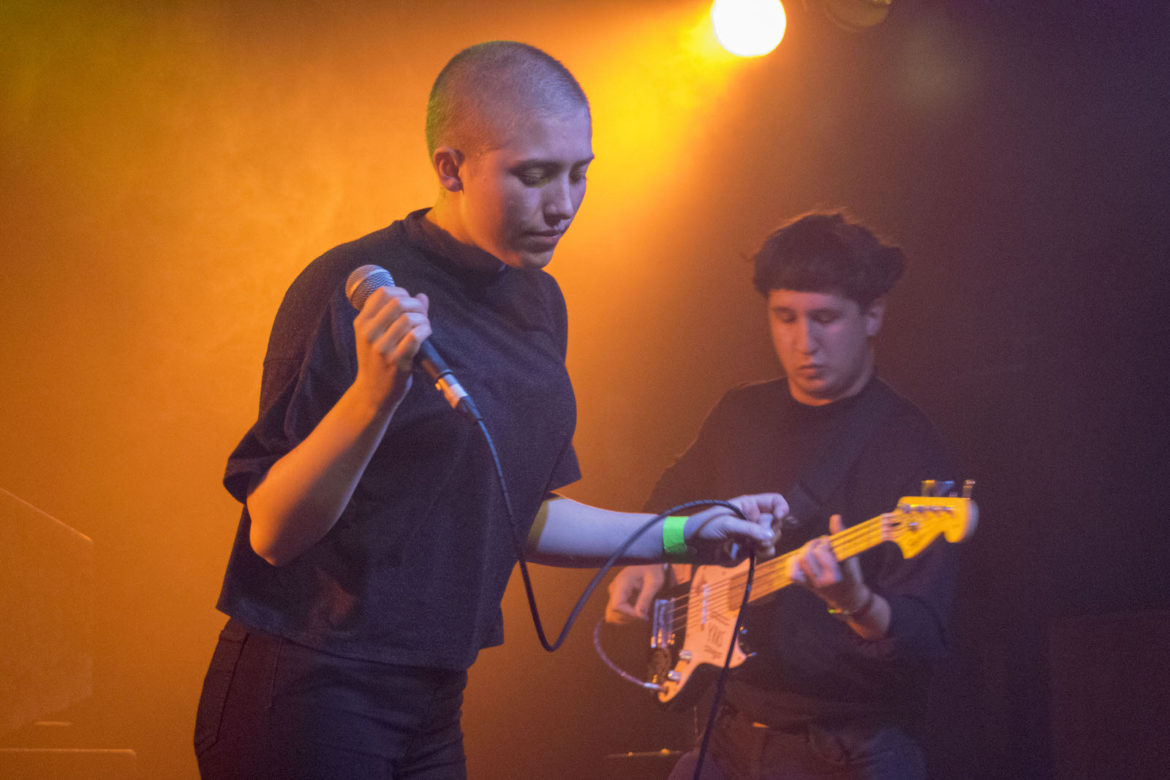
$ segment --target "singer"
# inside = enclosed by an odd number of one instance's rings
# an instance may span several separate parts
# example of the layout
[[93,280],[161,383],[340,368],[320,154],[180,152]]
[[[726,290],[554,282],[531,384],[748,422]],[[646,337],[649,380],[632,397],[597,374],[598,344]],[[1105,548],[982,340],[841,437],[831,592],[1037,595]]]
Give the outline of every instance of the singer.
[[[575,78],[554,58],[525,44],[496,41],[459,52],[439,74],[428,101],[426,134],[439,192],[434,205],[316,258],[293,282],[277,314],[264,363],[259,417],[229,458],[223,484],[244,506],[217,607],[229,616],[205,679],[194,732],[200,772],[207,778],[463,778],[466,773],[459,715],[467,671],[480,649],[503,642],[500,601],[517,557],[514,539],[520,537],[531,560],[558,565],[597,566],[651,516],[586,507],[552,492],[580,478],[572,443],[576,403],[564,363],[567,329],[565,305],[556,281],[543,270],[582,203],[592,154],[590,105]],[[734,498],[747,520],[720,506],[643,535],[627,554],[629,563],[664,560],[664,542],[715,558],[727,541],[770,552],[773,519],[788,512],[784,498],[771,493]],[[450,408],[414,365],[424,341],[442,357],[471,396],[499,452],[516,517],[510,518],[485,441],[476,426]],[[388,270],[396,286],[378,286],[355,311],[344,289],[351,272],[368,264]]]

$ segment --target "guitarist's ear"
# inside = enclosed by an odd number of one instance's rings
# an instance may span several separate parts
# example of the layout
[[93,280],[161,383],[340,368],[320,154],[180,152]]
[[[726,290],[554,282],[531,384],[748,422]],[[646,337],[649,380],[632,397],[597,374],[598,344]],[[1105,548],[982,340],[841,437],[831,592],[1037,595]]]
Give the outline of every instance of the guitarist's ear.
[[863,311],[863,316],[866,321],[866,332],[868,337],[873,338],[880,330],[882,325],[886,303],[886,299],[884,296],[876,299]]

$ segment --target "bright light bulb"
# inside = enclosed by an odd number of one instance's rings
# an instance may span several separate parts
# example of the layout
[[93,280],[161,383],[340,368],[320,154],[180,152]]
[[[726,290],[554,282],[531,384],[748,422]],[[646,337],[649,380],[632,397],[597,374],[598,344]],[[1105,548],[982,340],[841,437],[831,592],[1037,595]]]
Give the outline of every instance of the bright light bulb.
[[784,9],[779,0],[715,0],[712,7],[711,16],[716,38],[727,51],[737,56],[752,57],[762,56],[772,51],[782,39],[786,24]]

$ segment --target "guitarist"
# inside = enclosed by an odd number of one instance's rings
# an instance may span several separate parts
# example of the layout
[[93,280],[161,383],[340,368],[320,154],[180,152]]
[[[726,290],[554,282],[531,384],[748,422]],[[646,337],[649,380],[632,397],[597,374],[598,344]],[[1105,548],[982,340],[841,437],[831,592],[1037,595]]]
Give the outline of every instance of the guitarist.
[[[789,573],[801,587],[789,587],[744,609],[745,649],[756,654],[731,672],[704,763],[703,778],[914,778],[927,776],[919,741],[932,663],[943,656],[955,568],[954,547],[939,541],[908,561],[893,544],[881,544],[857,557],[837,562],[825,534],[892,510],[901,496],[919,494],[921,480],[953,477],[943,445],[926,416],[875,376],[873,340],[881,328],[887,295],[903,271],[903,253],[842,213],[809,213],[772,232],[754,258],[754,284],[765,299],[773,343],[784,372],[782,379],[739,386],[726,394],[705,420],[694,443],[660,478],[645,508],[659,512],[688,500],[771,490],[783,492],[795,508],[794,493],[810,484],[822,490],[803,517],[788,518],[779,551],[801,548]],[[663,580],[663,566],[627,566],[611,584],[607,620],[618,623],[646,617]],[[670,778],[692,778],[698,749],[681,758]]]

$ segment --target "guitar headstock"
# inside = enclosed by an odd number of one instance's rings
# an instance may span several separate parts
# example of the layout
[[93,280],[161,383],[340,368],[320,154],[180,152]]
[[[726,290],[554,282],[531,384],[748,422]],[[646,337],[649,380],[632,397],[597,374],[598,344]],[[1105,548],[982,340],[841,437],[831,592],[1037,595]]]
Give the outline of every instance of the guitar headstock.
[[942,535],[951,543],[966,540],[974,531],[978,522],[978,509],[973,500],[968,497],[914,496],[901,498],[895,510],[882,516],[882,534],[886,540],[895,542],[902,550],[904,557],[908,558],[918,554],[938,536]]

